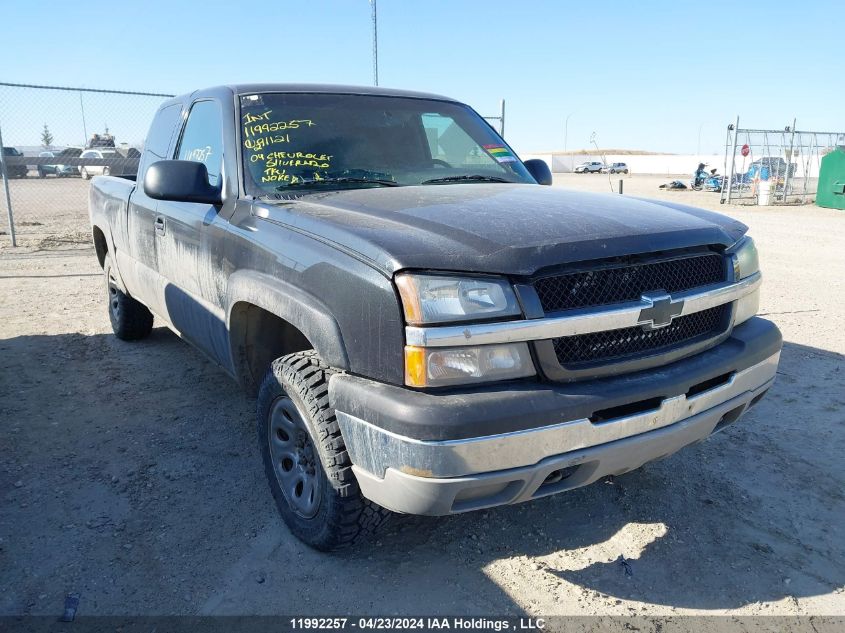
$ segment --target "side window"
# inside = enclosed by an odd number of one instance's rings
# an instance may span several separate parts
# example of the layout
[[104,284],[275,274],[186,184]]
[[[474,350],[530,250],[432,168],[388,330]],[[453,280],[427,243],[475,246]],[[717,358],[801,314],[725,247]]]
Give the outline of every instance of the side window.
[[176,159],[200,162],[205,164],[208,171],[210,184],[215,186],[219,183],[222,166],[223,149],[222,126],[222,113],[219,104],[215,101],[199,101],[192,106],[191,110],[180,141]]
[[168,150],[173,133],[181,118],[181,104],[173,104],[158,111],[149,130],[144,147],[144,151],[139,169],[139,174],[144,174],[148,166],[153,163],[167,158]]

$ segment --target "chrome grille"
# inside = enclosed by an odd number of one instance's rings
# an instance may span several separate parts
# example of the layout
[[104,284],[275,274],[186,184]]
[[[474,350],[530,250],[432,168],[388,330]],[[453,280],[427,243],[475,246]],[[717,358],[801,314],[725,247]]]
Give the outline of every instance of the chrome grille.
[[[589,268],[538,278],[533,283],[545,314],[584,308],[639,301],[643,295],[660,291],[672,294],[727,282],[728,273],[726,258],[716,252],[701,252],[662,259],[633,257],[595,265]],[[675,318],[667,327],[652,329],[636,326],[551,339],[557,362],[561,370],[575,374],[588,370],[592,373],[599,368],[679,350],[716,339],[728,329],[730,323],[731,303]]]

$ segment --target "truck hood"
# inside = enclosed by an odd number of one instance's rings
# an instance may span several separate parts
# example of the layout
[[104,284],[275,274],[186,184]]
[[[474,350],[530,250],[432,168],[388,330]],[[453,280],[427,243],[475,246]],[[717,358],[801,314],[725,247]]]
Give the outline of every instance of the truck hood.
[[602,258],[703,245],[731,246],[746,232],[746,225],[719,214],[670,202],[607,194],[595,194],[533,184],[460,184],[358,189],[307,194],[294,200],[256,201],[256,214],[266,220],[293,228],[363,259],[390,275],[402,269],[430,269],[528,276],[547,266]]

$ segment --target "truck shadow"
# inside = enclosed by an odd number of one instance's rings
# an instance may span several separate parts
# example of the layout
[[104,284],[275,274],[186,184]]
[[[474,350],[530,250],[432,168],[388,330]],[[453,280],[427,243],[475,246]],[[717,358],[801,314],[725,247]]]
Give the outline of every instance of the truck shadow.
[[[11,588],[0,604],[0,613],[56,613],[64,591],[76,591],[105,613],[357,613],[516,614],[578,611],[577,600],[586,594],[593,610],[622,599],[681,608],[732,609],[755,602],[826,595],[845,583],[845,556],[841,528],[845,514],[841,457],[845,448],[845,405],[841,354],[786,343],[779,378],[767,397],[740,422],[710,440],[614,480],[530,503],[445,518],[400,517],[375,541],[336,555],[319,554],[297,543],[281,523],[272,504],[256,448],[253,404],[226,375],[164,328],[157,328],[144,343],[126,344],[109,335],[23,336],[0,341],[0,423],[0,445],[7,447],[0,476],[6,520],[0,523],[0,584]],[[48,607],[37,596],[55,596]]]

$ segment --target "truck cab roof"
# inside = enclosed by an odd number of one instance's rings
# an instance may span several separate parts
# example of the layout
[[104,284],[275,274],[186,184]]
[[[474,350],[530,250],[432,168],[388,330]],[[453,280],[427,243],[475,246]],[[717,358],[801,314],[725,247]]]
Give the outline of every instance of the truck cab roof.
[[445,96],[422,92],[371,86],[362,86],[335,84],[289,83],[247,83],[243,84],[233,84],[210,87],[175,97],[167,103],[188,101],[199,93],[207,93],[227,90],[238,96],[261,93],[308,93],[341,94],[411,98],[455,102],[456,100]]

